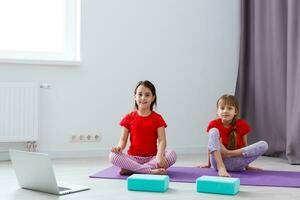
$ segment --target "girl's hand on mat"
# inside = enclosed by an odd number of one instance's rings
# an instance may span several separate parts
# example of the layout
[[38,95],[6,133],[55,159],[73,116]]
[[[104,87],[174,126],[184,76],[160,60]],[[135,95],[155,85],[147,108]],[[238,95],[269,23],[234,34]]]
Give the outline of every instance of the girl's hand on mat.
[[201,168],[210,168],[212,166],[209,164],[199,164],[201,165],[197,165],[196,167]]
[[119,146],[115,147],[112,147],[111,152],[116,153],[121,153],[122,152],[122,148]]
[[165,168],[165,170],[168,166],[168,163],[165,157],[163,156],[158,156],[156,157],[157,163],[157,167],[160,168]]

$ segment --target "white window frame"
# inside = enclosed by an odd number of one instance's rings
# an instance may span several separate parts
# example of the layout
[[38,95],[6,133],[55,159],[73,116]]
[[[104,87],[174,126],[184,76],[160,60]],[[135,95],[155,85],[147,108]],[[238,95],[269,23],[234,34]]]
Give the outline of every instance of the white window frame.
[[80,52],[80,21],[81,11],[80,13],[81,5],[81,0],[63,0],[64,2],[65,13],[64,24],[65,24],[64,31],[64,49],[62,53],[47,53],[43,52],[9,51],[0,51],[0,63],[25,64],[37,64],[60,65],[72,65],[79,66],[81,61]]

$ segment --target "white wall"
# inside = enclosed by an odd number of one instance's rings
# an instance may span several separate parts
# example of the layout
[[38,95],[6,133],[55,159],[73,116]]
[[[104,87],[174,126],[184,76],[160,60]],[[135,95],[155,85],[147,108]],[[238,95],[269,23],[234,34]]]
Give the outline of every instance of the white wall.
[[[113,144],[117,143],[120,132],[119,122],[122,116],[133,109],[133,90],[137,81],[148,79],[154,83],[158,91],[158,112],[163,115],[168,125],[167,131],[168,147],[174,149],[181,153],[189,153],[204,152],[208,137],[204,134],[207,123],[215,116],[215,104],[218,97],[224,93],[234,93],[238,62],[239,30],[239,0],[228,1],[210,0],[113,0],[109,1],[101,0],[82,1],[82,65],[78,67],[0,64],[0,81],[29,81],[46,82],[51,85],[51,89],[41,89],[41,106],[39,150],[51,153],[52,157],[99,155],[105,155]],[[70,143],[70,136],[75,133],[96,132],[101,132],[102,139],[100,143]],[[5,144],[0,144],[0,150],[5,151],[9,147],[21,147],[15,143]]]

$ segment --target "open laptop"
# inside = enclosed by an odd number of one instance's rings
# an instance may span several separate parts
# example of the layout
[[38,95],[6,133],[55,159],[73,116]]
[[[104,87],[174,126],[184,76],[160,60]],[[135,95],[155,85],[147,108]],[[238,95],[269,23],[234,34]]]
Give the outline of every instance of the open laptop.
[[52,165],[48,154],[15,150],[9,150],[10,157],[17,177],[18,182],[21,188],[39,191],[58,195],[62,195],[82,191],[87,190],[90,188],[76,185],[68,186],[58,186]]

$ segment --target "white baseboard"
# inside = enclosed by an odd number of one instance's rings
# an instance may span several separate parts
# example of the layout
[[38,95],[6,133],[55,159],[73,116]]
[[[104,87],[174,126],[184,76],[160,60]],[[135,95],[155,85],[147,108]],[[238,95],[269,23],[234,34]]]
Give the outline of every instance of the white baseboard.
[[95,157],[103,157],[108,156],[110,149],[93,149],[89,150],[60,150],[56,151],[50,150],[52,151],[44,150],[40,150],[40,152],[46,153],[50,155],[51,158],[78,158]]
[[[76,158],[97,157],[108,157],[110,150],[110,148],[104,148],[100,149],[82,150],[45,150],[41,149],[37,151],[49,154],[51,158]],[[191,146],[189,147],[172,147],[168,148],[171,149],[175,151],[178,155],[193,154],[203,154],[207,152],[207,147],[205,146]],[[9,160],[9,158],[8,151],[4,151],[0,152],[0,160]]]
[[[83,150],[63,151],[49,151],[45,150],[40,152],[48,153],[49,154],[51,158],[73,158],[92,157],[108,157],[110,150],[110,148],[106,148],[108,149],[103,149]],[[190,147],[173,147],[168,148],[171,149],[175,151],[178,155],[193,154],[203,154],[207,152],[207,147],[205,146],[192,146]]]

